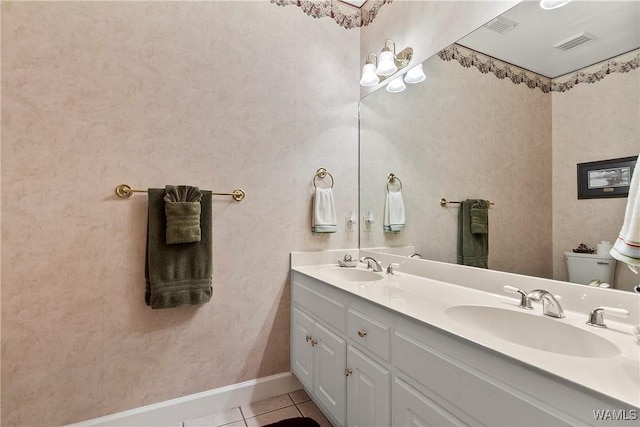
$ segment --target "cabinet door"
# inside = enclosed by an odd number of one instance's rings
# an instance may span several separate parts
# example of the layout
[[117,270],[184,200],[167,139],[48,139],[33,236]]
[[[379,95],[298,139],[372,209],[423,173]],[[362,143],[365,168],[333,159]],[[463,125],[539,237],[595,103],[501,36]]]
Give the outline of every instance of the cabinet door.
[[399,378],[395,378],[393,384],[392,425],[396,427],[416,427],[445,426],[465,426],[466,424],[447,411],[421,392]]
[[390,427],[390,372],[353,347],[349,345],[347,357],[347,365],[351,372],[347,381],[347,407],[348,427]]
[[314,338],[317,342],[314,347],[315,366],[314,375],[314,394],[321,403],[342,426],[345,422],[346,380],[345,372],[346,350],[346,341],[333,333],[317,322],[314,326]]
[[314,322],[310,317],[294,306],[292,311],[291,324],[291,370],[295,375],[308,390],[313,390],[313,375],[314,349],[312,345]]

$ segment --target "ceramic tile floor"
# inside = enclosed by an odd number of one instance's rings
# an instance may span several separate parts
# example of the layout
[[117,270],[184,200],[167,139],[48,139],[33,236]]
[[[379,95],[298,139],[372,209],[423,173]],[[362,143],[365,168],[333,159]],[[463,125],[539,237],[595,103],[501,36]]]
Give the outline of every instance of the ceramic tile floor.
[[284,419],[298,417],[310,417],[319,423],[321,427],[333,427],[309,397],[303,389],[294,392],[274,397],[218,413],[195,419],[185,421],[177,427],[261,427]]

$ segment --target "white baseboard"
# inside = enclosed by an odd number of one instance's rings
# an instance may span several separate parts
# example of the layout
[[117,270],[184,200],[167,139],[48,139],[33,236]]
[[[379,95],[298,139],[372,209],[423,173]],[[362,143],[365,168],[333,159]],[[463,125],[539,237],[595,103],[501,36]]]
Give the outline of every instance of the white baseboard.
[[181,421],[192,419],[220,412],[225,410],[301,389],[302,385],[291,372],[283,373],[235,384],[182,397],[89,420],[69,425],[74,427],[85,426],[159,426],[180,425]]

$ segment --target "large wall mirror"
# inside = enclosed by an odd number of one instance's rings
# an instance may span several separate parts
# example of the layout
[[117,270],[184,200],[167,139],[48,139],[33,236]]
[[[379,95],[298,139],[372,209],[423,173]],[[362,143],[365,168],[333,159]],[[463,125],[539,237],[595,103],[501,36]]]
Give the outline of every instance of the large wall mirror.
[[[360,219],[371,213],[373,224],[361,223],[360,248],[413,246],[426,259],[456,263],[458,204],[439,205],[441,200],[485,199],[495,203],[489,211],[489,269],[562,280],[569,280],[564,253],[584,243],[593,248],[601,241],[614,241],[621,228],[627,198],[577,199],[577,163],[635,156],[640,150],[640,73],[638,57],[640,42],[640,2],[610,1],[590,2],[574,1],[557,10],[541,11],[537,1],[525,1],[431,58],[422,63],[427,80],[394,94],[382,88],[360,100]],[[397,233],[383,231],[384,206],[390,172],[400,179],[388,187],[395,192],[401,182],[406,214],[406,227]],[[614,287],[631,291],[640,278],[618,262]],[[576,46],[564,51],[552,45],[563,43]]]

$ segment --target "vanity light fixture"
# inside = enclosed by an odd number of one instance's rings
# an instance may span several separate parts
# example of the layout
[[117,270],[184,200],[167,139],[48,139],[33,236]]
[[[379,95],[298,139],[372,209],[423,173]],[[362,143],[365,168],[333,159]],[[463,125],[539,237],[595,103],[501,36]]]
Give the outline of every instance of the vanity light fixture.
[[540,7],[545,10],[550,10],[562,7],[572,1],[573,0],[540,0]]
[[406,88],[402,77],[396,77],[387,84],[386,89],[388,92],[393,93],[398,93],[404,91]]
[[422,64],[421,63],[409,70],[405,75],[404,80],[406,83],[413,84],[419,83],[425,80],[426,76],[423,71]]
[[[363,68],[360,83],[363,86],[373,86],[384,81],[407,66],[411,60],[413,55],[413,49],[409,46],[396,54],[395,42],[391,39],[387,39],[379,55],[376,56],[373,52],[369,53],[364,67]],[[372,54],[376,59],[375,63],[370,60]],[[389,46],[389,41],[393,45],[391,50]]]
[[373,86],[379,83],[380,79],[376,72],[376,65],[369,59],[372,54],[376,58],[377,63],[377,56],[371,52],[368,56],[364,67],[363,67],[361,80],[360,81],[360,85],[365,86]]

